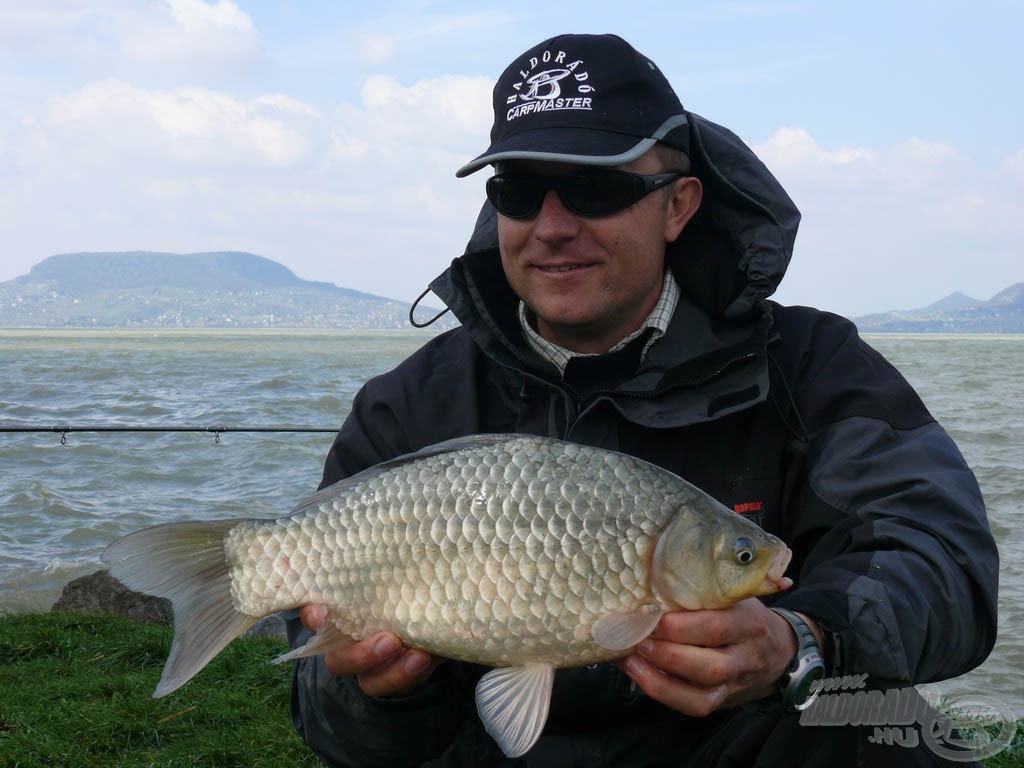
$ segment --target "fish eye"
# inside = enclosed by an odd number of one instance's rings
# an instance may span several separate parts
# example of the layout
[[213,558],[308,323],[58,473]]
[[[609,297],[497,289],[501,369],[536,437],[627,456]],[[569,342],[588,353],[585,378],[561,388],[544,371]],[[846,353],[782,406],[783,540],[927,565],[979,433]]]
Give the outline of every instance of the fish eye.
[[741,565],[747,565],[754,561],[755,557],[755,550],[754,545],[751,540],[745,537],[740,537],[734,543],[734,560]]

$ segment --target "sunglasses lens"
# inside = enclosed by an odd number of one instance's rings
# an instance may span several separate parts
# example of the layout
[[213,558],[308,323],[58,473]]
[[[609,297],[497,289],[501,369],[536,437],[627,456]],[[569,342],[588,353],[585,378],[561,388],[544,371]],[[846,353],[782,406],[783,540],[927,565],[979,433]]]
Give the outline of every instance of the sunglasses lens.
[[486,194],[493,207],[505,216],[512,218],[528,218],[538,213],[548,188],[537,178],[529,176],[501,175],[490,177],[486,184]]
[[586,174],[569,178],[560,190],[560,197],[569,210],[579,215],[595,217],[607,215],[623,210],[639,200],[643,193],[642,189],[638,193],[631,176],[614,172]]
[[592,171],[566,176],[539,176],[523,174],[499,174],[488,179],[486,186],[487,197],[495,209],[509,218],[530,218],[538,213],[549,190],[555,190],[566,209],[579,216],[590,217],[606,216],[628,208],[655,189],[682,175],[675,173],[646,176],[620,171],[608,170],[604,171]]

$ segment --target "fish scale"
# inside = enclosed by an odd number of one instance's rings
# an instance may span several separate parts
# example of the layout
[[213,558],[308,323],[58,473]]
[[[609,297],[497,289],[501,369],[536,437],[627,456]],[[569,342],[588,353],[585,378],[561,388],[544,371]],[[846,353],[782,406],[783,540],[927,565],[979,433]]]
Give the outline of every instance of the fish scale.
[[175,612],[175,640],[156,695],[164,695],[183,684],[234,637],[263,616],[315,602],[327,606],[330,626],[282,660],[321,653],[389,629],[407,644],[441,656],[497,667],[482,677],[476,691],[478,710],[489,732],[509,755],[523,754],[544,727],[554,668],[585,665],[622,656],[651,632],[663,613],[673,610],[724,607],[746,597],[784,589],[789,552],[785,545],[671,472],[628,455],[547,438],[523,435],[476,435],[449,441],[374,467],[322,490],[282,519],[170,524],[138,532],[110,545],[104,555],[114,575],[131,588],[171,598]]

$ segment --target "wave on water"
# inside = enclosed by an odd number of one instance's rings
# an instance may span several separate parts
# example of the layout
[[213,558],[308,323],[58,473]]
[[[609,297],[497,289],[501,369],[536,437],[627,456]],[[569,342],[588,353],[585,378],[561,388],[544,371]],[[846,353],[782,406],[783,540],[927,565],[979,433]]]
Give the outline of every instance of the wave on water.
[[73,573],[79,573],[84,570],[91,569],[97,569],[105,567],[101,559],[96,557],[84,557],[80,558],[54,558],[47,562],[42,571],[43,575],[65,575]]

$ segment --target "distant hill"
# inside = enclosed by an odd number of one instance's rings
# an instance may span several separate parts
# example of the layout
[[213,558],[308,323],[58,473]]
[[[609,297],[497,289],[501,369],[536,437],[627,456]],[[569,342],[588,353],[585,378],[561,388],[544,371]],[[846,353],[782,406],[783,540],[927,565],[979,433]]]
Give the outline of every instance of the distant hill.
[[[137,251],[131,252],[71,253],[52,256],[33,267],[28,274],[0,284],[0,327],[177,328],[408,328],[408,304],[322,282],[303,280],[279,263],[244,251],[183,254]],[[430,318],[437,311],[423,306],[417,310],[417,318]],[[440,327],[450,327],[453,323],[449,313]]]
[[1024,333],[1024,283],[1018,283],[1005,289],[986,301],[974,299],[958,291],[926,307],[911,310],[893,311],[869,315],[854,319],[858,329],[863,332],[944,333]]
[[[70,253],[51,256],[33,267],[28,274],[0,284],[0,327],[15,328],[408,328],[408,304],[322,282],[303,280],[278,262],[250,253],[231,251],[187,254],[135,251],[127,252]],[[985,302],[957,292],[924,308],[874,314],[854,319],[861,332],[1024,333],[1024,283],[1015,284]],[[448,312],[432,327],[436,329],[452,327],[456,322]],[[438,311],[421,305],[416,312],[417,319],[431,318]]]

